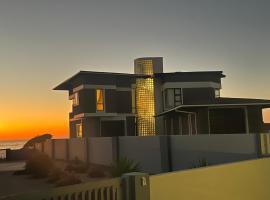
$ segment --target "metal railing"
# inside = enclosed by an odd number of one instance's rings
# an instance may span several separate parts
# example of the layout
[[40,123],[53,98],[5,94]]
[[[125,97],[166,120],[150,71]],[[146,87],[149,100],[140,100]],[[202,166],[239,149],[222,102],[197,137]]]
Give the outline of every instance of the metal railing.
[[56,188],[49,190],[32,193],[19,195],[9,196],[4,197],[0,198],[0,200],[122,200],[121,180],[119,177],[115,179],[110,179],[80,184]]

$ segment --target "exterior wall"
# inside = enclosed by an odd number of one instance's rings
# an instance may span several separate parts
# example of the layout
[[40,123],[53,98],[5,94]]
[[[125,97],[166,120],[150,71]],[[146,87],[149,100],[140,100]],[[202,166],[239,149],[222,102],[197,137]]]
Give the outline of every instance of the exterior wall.
[[[164,105],[163,98],[162,87],[162,83],[160,79],[154,78],[154,91],[155,109],[155,113],[156,115],[163,112],[163,103]],[[160,134],[164,133],[164,128],[163,117],[157,117],[159,118],[155,118],[156,134],[157,135],[162,135]]]
[[81,120],[78,120],[74,121],[70,121],[69,123],[70,137],[71,138],[76,138],[77,137],[76,132],[76,124],[82,123],[81,122]]
[[118,91],[116,92],[117,96],[117,113],[132,113],[132,96],[131,91]]
[[53,140],[54,144],[54,158],[56,159],[63,160],[67,160],[68,156],[68,140],[64,139],[56,139],[58,140]]
[[127,136],[135,136],[136,134],[136,126],[135,117],[126,117],[126,122]]
[[241,108],[234,107],[236,108],[219,108],[209,109],[210,127],[210,133],[213,134],[224,134],[231,133],[229,134],[247,133],[246,126],[245,115],[245,111],[243,107]]
[[87,117],[89,118],[84,118],[83,121],[83,137],[95,137],[100,136],[100,118],[98,117]]
[[125,157],[139,163],[143,171],[152,174],[191,168],[203,159],[207,161],[209,165],[213,165],[218,164],[258,158],[260,156],[269,155],[269,136],[264,136],[262,139],[256,138],[260,136],[256,134],[232,134],[220,135],[206,135],[184,136],[179,135],[169,136],[121,137],[98,137],[69,139],[67,149],[63,140],[49,140],[44,143],[44,152],[54,159],[66,159],[73,160],[77,157],[81,161],[104,165],[109,165],[121,158]]
[[164,74],[163,79],[162,77],[163,82],[210,82],[221,83],[221,74],[219,73],[210,73],[212,72],[205,73],[197,72],[199,73],[190,72],[191,73],[187,72],[183,73],[170,73]]
[[202,168],[158,175],[150,176],[150,200],[177,200],[181,199],[188,200],[194,200],[198,199],[203,200],[226,200],[230,199],[235,200],[251,200],[258,199],[263,200],[269,199],[270,193],[268,187],[270,183],[270,175],[269,171],[270,165],[270,158],[262,159],[242,162],[212,167]]
[[69,139],[69,160],[73,160],[77,158],[82,161],[86,162],[87,160],[86,152],[87,150],[86,141],[85,139],[77,138],[71,138],[73,139]]
[[125,134],[125,121],[123,120],[103,120],[105,121],[101,121],[101,137],[107,137],[124,136]]
[[53,158],[53,152],[54,154],[53,149],[53,140],[46,140],[44,143],[44,153],[46,154],[51,158]]
[[211,164],[215,164],[222,163],[231,162],[250,159],[257,157],[257,153],[256,134],[234,134],[232,135],[207,135],[185,136],[171,136],[171,155],[172,169],[175,170],[191,168],[193,166],[201,159],[204,159]]
[[215,98],[215,92],[213,88],[183,88],[183,104],[193,104],[198,102],[198,98],[201,102],[208,102],[206,103],[214,102]]
[[117,157],[116,152],[117,154],[116,143],[116,138],[108,137],[104,138],[104,137],[94,137],[90,139],[88,139],[89,144],[88,153],[88,159],[90,163],[98,164],[102,165],[106,165],[108,166],[112,164],[112,163],[116,161]]
[[105,92],[105,109],[107,113],[116,113],[117,111],[117,93],[115,89],[106,89]]
[[198,133],[201,134],[208,134],[210,133],[209,126],[209,121],[208,108],[199,108],[197,111],[197,123]]
[[162,146],[164,144],[158,136],[146,136],[144,137],[119,137],[119,157],[128,157],[126,158],[136,161],[134,162],[138,162],[143,171],[151,173],[159,173],[163,171],[167,171],[166,166],[163,162],[167,163],[166,162],[166,158],[165,160],[163,154],[167,154],[162,150],[167,149]]
[[259,107],[253,106],[249,106],[247,109],[248,115],[249,127],[249,131],[252,132],[258,133],[263,132],[263,124],[262,109]]

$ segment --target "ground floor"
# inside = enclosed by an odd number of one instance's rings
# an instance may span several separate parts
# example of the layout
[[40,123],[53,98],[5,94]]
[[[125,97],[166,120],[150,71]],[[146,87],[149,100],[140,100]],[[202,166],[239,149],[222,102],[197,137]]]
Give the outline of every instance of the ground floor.
[[90,116],[92,117],[86,117],[76,120],[70,121],[70,137],[74,138],[75,137],[104,137],[125,136],[132,136],[136,135],[136,129],[135,116],[127,116],[123,115],[121,116],[96,117]]
[[[155,135],[185,135],[208,134],[236,134],[269,132],[270,128],[263,122],[262,107],[258,106],[195,106],[186,107],[172,110],[159,116],[155,116]],[[102,137],[125,136],[133,136],[138,135],[136,129],[136,116],[124,115],[117,115],[115,116],[87,116],[70,121],[70,135],[72,138],[77,137]]]
[[164,133],[172,135],[185,135],[208,134],[228,134],[251,133],[257,133],[266,132],[267,127],[268,126],[264,124],[262,114],[262,108],[257,106],[238,106],[216,107],[194,107],[179,109],[162,116],[164,123]]

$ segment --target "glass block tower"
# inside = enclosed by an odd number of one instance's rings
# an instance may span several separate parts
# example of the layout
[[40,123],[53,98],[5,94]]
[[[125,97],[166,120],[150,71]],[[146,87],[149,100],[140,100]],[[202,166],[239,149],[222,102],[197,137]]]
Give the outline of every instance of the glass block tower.
[[163,73],[163,62],[161,57],[147,57],[145,58],[139,58],[134,61],[134,70],[135,74],[146,75],[150,75],[150,78],[138,78],[136,81],[136,88],[135,88],[137,119],[137,134],[140,136],[148,136],[156,134],[156,128],[154,114],[155,116],[155,102],[154,79],[153,77],[154,73]]

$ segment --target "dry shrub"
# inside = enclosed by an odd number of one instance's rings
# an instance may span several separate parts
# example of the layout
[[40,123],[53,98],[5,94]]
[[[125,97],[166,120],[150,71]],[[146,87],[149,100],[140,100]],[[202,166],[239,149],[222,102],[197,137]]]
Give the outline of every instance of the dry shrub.
[[88,165],[82,161],[81,161],[76,157],[74,160],[69,162],[66,167],[65,170],[69,172],[84,173],[86,173],[88,169]]
[[91,178],[101,178],[105,177],[105,175],[104,171],[96,167],[92,168],[91,168],[88,173],[88,176]]
[[71,185],[77,184],[81,183],[81,180],[79,178],[72,174],[67,174],[55,183],[56,187]]
[[62,179],[68,174],[66,173],[62,170],[58,168],[54,168],[50,171],[48,181],[50,183],[54,183],[60,180],[61,179]]
[[53,168],[54,167],[53,162],[47,155],[40,153],[34,153],[30,155],[29,154],[25,167],[25,172],[30,174],[34,176],[32,177],[39,178],[43,178],[47,177],[49,173]]

